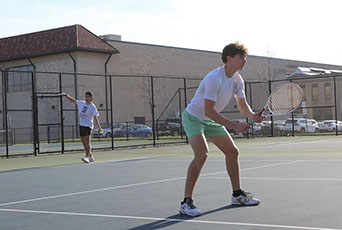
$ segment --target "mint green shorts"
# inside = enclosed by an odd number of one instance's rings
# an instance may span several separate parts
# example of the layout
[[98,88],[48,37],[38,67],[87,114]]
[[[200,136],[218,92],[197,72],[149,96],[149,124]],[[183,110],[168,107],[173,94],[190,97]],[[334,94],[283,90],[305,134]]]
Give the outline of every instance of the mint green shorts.
[[190,114],[185,110],[182,115],[182,124],[186,133],[186,134],[189,138],[194,135],[203,134],[204,134],[206,138],[208,138],[214,136],[223,136],[228,135],[228,133],[226,129],[223,125],[217,123],[211,120],[201,120],[194,116]]

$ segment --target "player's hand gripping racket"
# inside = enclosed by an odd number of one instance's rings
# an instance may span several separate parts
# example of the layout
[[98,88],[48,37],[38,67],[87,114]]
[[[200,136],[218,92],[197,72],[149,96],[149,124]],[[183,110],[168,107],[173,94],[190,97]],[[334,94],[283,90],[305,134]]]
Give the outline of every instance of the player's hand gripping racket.
[[262,112],[267,111],[271,114],[266,114],[265,117],[268,117],[278,115],[286,115],[296,110],[301,103],[303,99],[303,91],[299,85],[295,83],[287,83],[282,85],[273,92],[272,93],[268,98],[265,106],[264,107]]

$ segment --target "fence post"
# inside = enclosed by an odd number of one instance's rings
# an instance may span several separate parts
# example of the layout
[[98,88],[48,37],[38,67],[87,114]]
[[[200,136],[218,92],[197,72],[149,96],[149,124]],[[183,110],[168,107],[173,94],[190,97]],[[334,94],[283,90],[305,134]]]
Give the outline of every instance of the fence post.
[[338,118],[337,115],[338,117],[337,104],[337,99],[336,84],[336,76],[333,77],[334,81],[334,96],[335,110],[335,114],[336,126],[335,131],[336,129],[336,136],[338,136],[338,131],[337,122]]
[[6,76],[9,74],[5,75],[5,72],[1,71],[2,82],[3,86],[3,91],[2,89],[3,95],[2,94],[3,104],[3,114],[5,129],[5,134],[6,152],[6,158],[9,158],[9,154],[8,131],[8,122],[7,113],[8,115],[7,106],[7,80]]
[[50,127],[51,126],[47,125],[47,143],[50,144]]
[[[74,86],[75,98],[78,99],[78,82],[77,67],[77,63],[75,59],[71,54],[69,51],[68,53],[73,62],[74,74],[73,72],[74,78]],[[79,137],[79,127],[78,116],[78,112],[77,105],[75,105],[75,118],[76,138]]]
[[[273,130],[274,126],[273,123],[273,116],[271,116],[271,136],[274,137],[274,133]],[[269,80],[269,95],[271,95],[272,91],[271,80]]]
[[[245,89],[245,93],[246,99],[247,101],[248,95],[247,86],[247,82],[244,82]],[[249,129],[248,129],[246,134],[246,138],[249,139]],[[247,125],[249,122],[248,121],[248,117],[246,117],[246,121]],[[253,134],[253,124],[251,128],[252,132]],[[251,109],[253,110],[252,105],[250,102]],[[251,96],[250,97],[251,99]]]
[[[65,150],[64,129],[64,123],[63,100],[63,96],[60,96],[60,119],[61,135],[61,150],[62,154],[63,154]],[[63,74],[59,73],[59,92],[62,93],[63,93],[62,75]]]
[[155,139],[159,141],[160,137],[159,139],[159,118],[157,118],[156,121],[156,136],[158,137]]
[[182,117],[182,106],[181,99],[180,88],[178,88],[179,104],[179,110],[180,126],[180,131],[181,139],[183,139],[183,132]]
[[[250,105],[253,111],[253,107],[252,92],[252,84],[250,81],[249,86],[249,90],[250,88],[249,93],[250,101]],[[254,128],[252,125],[252,136],[256,135],[255,134],[254,132]],[[261,133],[261,130],[260,131]]]
[[108,82],[107,84],[108,80],[107,79],[108,77],[106,67],[105,70],[105,100],[106,116],[106,123],[107,125],[109,121],[108,116]]
[[[293,138],[295,135],[294,122],[294,112],[291,113],[292,121],[291,125],[292,123],[292,134]],[[290,83],[292,83],[292,80],[290,80]]]
[[[187,104],[187,89],[186,78],[183,78],[183,80],[184,86],[183,84],[184,88],[184,109],[186,108]],[[186,144],[187,144],[189,143],[188,136],[186,136]]]
[[152,123],[153,139],[153,146],[156,146],[155,124],[155,114],[154,107],[155,109],[154,98],[154,81],[153,76],[150,77],[151,81],[151,101]]
[[38,116],[37,106],[36,87],[36,81],[35,72],[33,71],[32,73],[31,71],[32,89],[32,106],[33,130],[33,139],[34,155],[37,156],[39,151],[38,142]]
[[126,140],[129,141],[129,122],[126,122]]
[[111,120],[110,118],[111,124],[111,147],[113,151],[114,149],[114,134],[113,121],[114,123],[113,118],[113,99],[112,82],[112,75],[109,75],[110,89],[110,108]]

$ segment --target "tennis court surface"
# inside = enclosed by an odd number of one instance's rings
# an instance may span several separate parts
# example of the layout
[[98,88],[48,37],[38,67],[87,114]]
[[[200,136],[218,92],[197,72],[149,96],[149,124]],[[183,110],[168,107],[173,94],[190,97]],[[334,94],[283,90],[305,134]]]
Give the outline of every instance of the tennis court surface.
[[[262,201],[261,205],[252,207],[234,207],[230,205],[231,193],[230,182],[226,173],[223,155],[211,143],[209,157],[203,169],[195,191],[194,200],[203,213],[201,217],[192,218],[177,214],[182,200],[187,167],[192,158],[191,148],[187,145],[99,152],[94,152],[98,162],[89,165],[80,163],[80,154],[75,154],[7,159],[0,159],[0,182],[0,230],[29,229],[118,229],[142,230],[146,229],[234,229],[238,230],[257,229],[310,229],[314,230],[329,229],[342,229],[342,138],[338,136],[315,137],[301,137],[265,138],[245,140],[236,140],[240,150],[241,176],[243,188],[253,194]],[[30,167],[25,167],[25,160]]]

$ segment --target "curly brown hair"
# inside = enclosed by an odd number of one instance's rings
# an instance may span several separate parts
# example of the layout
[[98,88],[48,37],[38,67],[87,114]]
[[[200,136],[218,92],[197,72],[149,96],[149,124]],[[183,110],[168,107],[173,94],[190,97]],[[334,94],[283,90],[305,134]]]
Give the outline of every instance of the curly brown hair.
[[222,59],[223,63],[227,63],[227,56],[233,57],[238,54],[244,56],[242,57],[246,57],[248,54],[248,50],[244,45],[239,42],[234,42],[236,43],[231,43],[225,46],[222,52]]

